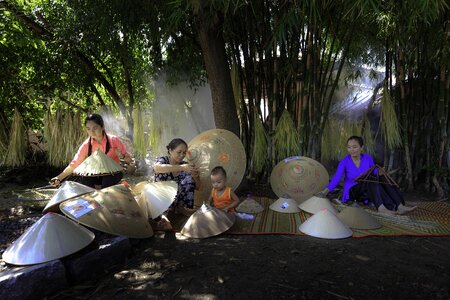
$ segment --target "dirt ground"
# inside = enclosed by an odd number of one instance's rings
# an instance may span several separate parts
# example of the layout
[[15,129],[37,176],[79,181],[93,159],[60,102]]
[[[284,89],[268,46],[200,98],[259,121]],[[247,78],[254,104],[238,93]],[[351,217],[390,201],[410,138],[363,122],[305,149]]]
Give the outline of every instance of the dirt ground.
[[[304,236],[276,235],[221,235],[201,240],[189,239],[172,232],[158,234],[147,240],[132,240],[133,250],[126,263],[111,267],[102,278],[71,287],[47,299],[261,299],[450,299],[450,237],[380,237],[352,238],[340,240],[327,240]],[[21,220],[22,227],[28,226],[40,215],[37,211],[16,207],[2,210],[2,236],[8,235],[9,242],[20,235],[20,229],[12,232],[4,224],[17,229],[17,220]],[[0,191],[16,188],[12,183],[2,183]],[[410,195],[416,202],[425,200],[414,195]],[[5,241],[0,247],[3,253],[5,246]]]

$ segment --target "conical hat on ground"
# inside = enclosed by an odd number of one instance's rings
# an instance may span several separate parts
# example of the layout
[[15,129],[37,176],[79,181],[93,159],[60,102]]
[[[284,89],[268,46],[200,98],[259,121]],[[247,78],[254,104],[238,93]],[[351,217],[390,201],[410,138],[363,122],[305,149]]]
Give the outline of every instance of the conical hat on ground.
[[73,173],[77,175],[89,177],[90,176],[97,176],[113,174],[118,173],[123,171],[122,167],[118,163],[101,151],[97,149],[94,154],[86,158],[79,166],[74,169]]
[[338,212],[327,198],[323,198],[314,196],[301,203],[298,207],[302,210],[311,214],[314,214],[325,208],[332,212],[332,213],[337,214]]
[[362,208],[358,207],[347,207],[341,211],[337,216],[341,221],[351,228],[358,229],[376,229],[382,226],[375,218],[368,213]]
[[43,213],[50,211],[57,212],[59,211],[59,204],[62,202],[75,197],[96,191],[95,189],[76,182],[70,181],[64,181],[61,185],[44,208]]
[[200,173],[200,177],[202,184],[199,190],[195,191],[195,206],[198,207],[209,197],[211,189],[209,184],[210,180],[210,171],[217,166],[221,166],[227,171],[227,185],[234,190],[238,187],[241,182],[245,172],[246,166],[246,155],[244,147],[238,136],[231,132],[223,129],[212,129],[201,133],[195,137],[189,142],[188,151],[186,158],[189,163],[194,165],[199,168]]
[[236,218],[233,213],[226,213],[219,209],[213,207],[206,204],[203,204],[188,220],[181,231],[183,235],[194,238],[205,238],[221,234],[231,228],[234,223]]
[[269,206],[270,209],[277,212],[284,213],[297,213],[301,211],[298,207],[298,203],[293,199],[286,195],[284,195],[277,200]]
[[304,233],[308,235],[320,238],[329,239],[338,239],[350,237],[353,233],[351,229],[345,224],[339,220],[335,214],[326,209],[321,210],[309,218],[303,223],[299,226],[299,230]]
[[174,181],[163,181],[159,182],[146,183],[142,190],[140,195],[137,197],[139,205],[144,212],[145,216],[153,219],[158,217],[168,209],[175,199],[177,192],[178,188],[178,184]]
[[302,156],[297,156],[293,157],[287,158],[277,164],[273,169],[270,178],[270,182],[272,189],[277,196],[280,197],[285,194],[287,194],[293,199],[300,203],[317,193],[325,188],[329,180],[329,176],[327,171],[323,165],[316,161],[310,158]]
[[28,265],[46,262],[66,256],[76,252],[87,246],[93,241],[95,236],[92,232],[80,225],[65,217],[55,213],[49,212],[42,217],[30,227],[3,253],[2,257],[5,262],[16,265]]
[[60,204],[60,210],[70,218],[84,225],[107,233],[134,238],[145,238],[153,236],[153,232],[148,220],[145,216],[130,190],[124,186],[120,184],[102,189],[93,193],[68,200]]
[[149,183],[149,181],[143,181],[131,186],[130,185],[130,190],[132,191],[135,196],[140,195],[142,191],[145,186],[145,185]]
[[264,209],[264,208],[260,203],[253,199],[249,198],[248,198],[244,200],[236,207],[236,211],[244,213],[255,214],[257,214],[265,210]]

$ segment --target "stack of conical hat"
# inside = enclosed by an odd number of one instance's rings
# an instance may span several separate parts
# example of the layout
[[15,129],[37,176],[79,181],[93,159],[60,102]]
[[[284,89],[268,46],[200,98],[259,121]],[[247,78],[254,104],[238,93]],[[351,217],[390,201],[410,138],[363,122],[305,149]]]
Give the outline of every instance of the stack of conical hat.
[[30,227],[10,246],[6,249],[2,256],[3,260],[9,264],[20,265],[28,265],[42,263],[67,256],[80,250],[90,244],[95,237],[94,233],[80,225],[65,217],[55,213],[49,212],[42,217]]
[[94,154],[86,158],[79,166],[74,169],[73,173],[82,176],[97,176],[113,174],[118,173],[123,171],[122,167],[118,163],[101,151],[97,149]]
[[359,207],[347,207],[341,211],[337,216],[340,220],[351,228],[358,229],[373,229],[380,228],[382,225],[372,216],[363,209]]
[[153,236],[153,232],[148,220],[145,216],[130,190],[124,186],[120,184],[102,189],[93,193],[68,200],[60,204],[60,210],[70,218],[84,225],[107,233],[134,238],[145,238]]
[[298,207],[302,210],[311,214],[314,214],[325,208],[332,212],[332,213],[337,214],[338,212],[327,198],[317,197],[318,196],[314,196],[301,203]]
[[299,226],[299,230],[304,233],[308,235],[320,238],[329,239],[340,239],[350,237],[353,233],[351,229],[345,224],[339,220],[335,214],[326,209],[321,210],[312,216]]
[[327,171],[324,166],[315,160],[307,157],[298,156],[286,158],[286,159],[278,163],[273,169],[270,178],[270,182],[272,189],[276,195],[280,197],[284,194],[288,194],[293,199],[300,203],[304,201],[325,188],[329,180],[329,176]]
[[175,181],[163,181],[159,182],[146,183],[143,187],[140,194],[137,198],[138,203],[147,218],[156,218],[166,211],[174,201],[177,193],[178,185]]
[[[227,171],[227,185],[234,190],[238,187],[241,182],[245,172],[246,166],[246,155],[244,147],[238,136],[228,130],[222,129],[212,129],[201,133],[195,137],[189,142],[188,151],[186,158],[189,163],[194,165],[199,168],[201,182],[210,182],[210,171],[217,166],[221,166]],[[200,206],[205,198],[206,200],[210,195],[211,190],[209,184],[202,184],[199,190],[195,191],[195,206]]]
[[277,212],[284,213],[297,213],[301,211],[298,207],[298,203],[287,195],[284,195],[281,197],[269,206],[270,209]]
[[231,213],[227,213],[221,210],[206,204],[203,204],[188,220],[182,229],[181,232],[183,235],[194,238],[205,238],[213,236],[218,235],[228,230],[234,224],[235,220],[235,215]]
[[236,211],[244,213],[255,214],[257,214],[263,211],[264,211],[264,207],[258,202],[252,198],[247,198],[241,202],[236,208]]
[[43,210],[43,214],[49,211],[58,212],[59,210],[59,204],[62,202],[75,197],[93,192],[97,191],[92,188],[76,182],[70,181],[64,181],[61,185],[57,191],[54,194]]

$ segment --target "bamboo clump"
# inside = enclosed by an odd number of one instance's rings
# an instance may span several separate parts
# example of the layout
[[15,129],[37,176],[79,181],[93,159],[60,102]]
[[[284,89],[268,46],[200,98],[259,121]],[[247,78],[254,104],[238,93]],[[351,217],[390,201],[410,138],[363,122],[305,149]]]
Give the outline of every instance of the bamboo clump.
[[139,159],[143,159],[146,157],[147,149],[147,145],[143,117],[143,113],[139,105],[133,110],[134,127],[133,125],[134,133],[133,146],[134,150],[134,154],[135,158]]
[[285,110],[282,115],[276,127],[274,137],[274,144],[276,151],[276,157],[278,161],[282,160],[290,156],[299,155],[300,151],[300,138],[293,121],[290,116],[289,111]]
[[375,155],[375,141],[373,136],[369,119],[368,119],[366,115],[363,121],[364,125],[363,127],[364,129],[362,133],[362,136],[364,140],[364,152],[370,154]]
[[5,161],[5,165],[11,167],[16,167],[21,166],[25,164],[26,152],[27,147],[25,131],[25,126],[22,119],[20,113],[16,111],[14,114],[10,133],[10,137],[9,142],[6,153]]
[[254,115],[254,140],[252,152],[252,161],[253,171],[258,174],[262,172],[267,161],[268,161],[267,154],[268,144],[267,139],[267,135],[265,131],[264,127],[259,117],[258,117],[256,113]]
[[380,121],[383,132],[384,138],[386,145],[389,149],[393,149],[401,145],[401,141],[399,123],[396,115],[395,108],[394,104],[388,91],[387,86],[385,86],[382,98],[381,114]]

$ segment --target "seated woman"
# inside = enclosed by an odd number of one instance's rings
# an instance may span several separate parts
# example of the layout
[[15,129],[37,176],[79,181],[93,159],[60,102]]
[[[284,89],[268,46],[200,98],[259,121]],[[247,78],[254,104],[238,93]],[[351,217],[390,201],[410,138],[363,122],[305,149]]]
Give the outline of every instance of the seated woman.
[[[178,184],[178,191],[175,200],[169,208],[169,210],[186,215],[189,215],[193,213],[194,201],[194,192],[200,188],[199,169],[183,161],[187,152],[187,143],[183,140],[179,138],[174,138],[166,147],[168,151],[168,156],[163,156],[158,158],[154,167],[155,174],[154,178],[156,182],[161,181],[176,181]],[[161,219],[162,223],[169,222],[164,214]]]
[[[334,177],[323,191],[319,193],[319,196],[325,196],[329,191],[333,191],[339,183],[343,175],[344,177],[344,184],[343,193],[341,201],[344,203],[363,200],[370,200],[380,212],[395,214],[395,213],[402,214],[415,209],[415,207],[406,207],[404,202],[403,197],[398,188],[394,187],[387,188],[384,184],[372,182],[359,182],[355,180],[364,174],[375,165],[372,157],[368,154],[362,153],[363,149],[363,139],[358,136],[351,136],[347,141],[347,149],[349,154],[340,161]],[[374,170],[375,174],[378,171]]]
[[[105,130],[103,118],[97,114],[91,114],[86,117],[84,122],[85,128],[89,136],[79,148],[73,159],[70,163],[61,173],[50,180],[50,184],[56,187],[68,176],[72,174],[75,168],[80,165],[83,161],[98,149],[103,152],[112,159],[120,166],[120,159],[123,159],[127,164],[131,163],[132,159],[131,155],[128,153],[125,146],[119,138],[113,135],[107,134]],[[85,177],[80,177],[79,181],[83,184],[95,188],[104,188],[120,183],[124,173],[120,172],[112,175]]]

